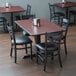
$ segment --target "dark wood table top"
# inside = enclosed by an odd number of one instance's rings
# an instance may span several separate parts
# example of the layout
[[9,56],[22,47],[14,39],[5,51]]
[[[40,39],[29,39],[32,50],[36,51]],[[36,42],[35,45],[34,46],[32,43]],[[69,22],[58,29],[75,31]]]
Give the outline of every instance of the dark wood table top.
[[59,3],[56,3],[54,4],[60,7],[66,8],[67,7],[75,7],[76,6],[76,2],[63,2]]
[[46,19],[40,19],[40,26],[38,27],[39,26],[34,26],[33,23],[33,19],[30,19],[26,20],[19,20],[14,22],[24,30],[26,31],[31,35],[39,35],[43,34],[47,32],[49,33],[50,32],[54,32],[63,30],[63,28],[62,28],[58,25],[54,23],[49,21]]
[[17,12],[26,11],[20,6],[13,6],[9,7],[8,8],[6,7],[0,7],[0,13],[8,13],[13,12]]

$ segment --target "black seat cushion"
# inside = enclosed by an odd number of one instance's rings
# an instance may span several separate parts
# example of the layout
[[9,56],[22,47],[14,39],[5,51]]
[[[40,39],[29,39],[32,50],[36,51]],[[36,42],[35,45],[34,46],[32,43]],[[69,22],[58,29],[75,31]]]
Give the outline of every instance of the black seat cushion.
[[65,14],[60,12],[55,12],[55,16],[65,16]]
[[62,37],[62,32],[55,32],[48,34],[48,40],[49,38],[58,39]]
[[[47,50],[50,51],[56,51],[58,48],[57,44],[48,42],[47,45]],[[45,50],[45,43],[40,43],[36,45],[36,46],[42,50]]]
[[20,15],[17,15],[16,18],[16,20],[21,20]]
[[7,21],[5,17],[0,17],[0,22],[2,22]]
[[76,11],[75,10],[71,10],[70,13],[76,15]]
[[22,19],[26,19],[35,18],[35,17],[34,13],[33,15],[22,15]]
[[[17,46],[18,45],[30,43],[32,43],[32,41],[29,37],[25,36],[20,36],[22,37],[17,37],[15,38]],[[14,43],[14,40],[12,40],[12,43]]]

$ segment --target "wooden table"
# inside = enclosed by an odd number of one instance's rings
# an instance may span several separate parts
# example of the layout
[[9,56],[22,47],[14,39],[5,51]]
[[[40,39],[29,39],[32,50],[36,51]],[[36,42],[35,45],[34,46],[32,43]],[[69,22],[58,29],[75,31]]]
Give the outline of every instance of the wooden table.
[[44,18],[40,19],[40,26],[38,27],[39,26],[34,26],[33,23],[33,19],[23,20],[19,20],[14,22],[20,27],[31,35],[35,36],[35,42],[38,43],[40,42],[40,35],[47,33],[46,32],[50,33],[48,32],[54,32],[63,30],[63,28],[62,28],[58,25],[54,23],[49,21],[46,19],[42,19]]
[[13,13],[18,12],[26,11],[21,7],[19,6],[12,6],[10,7],[6,8],[8,7],[0,7],[0,13],[11,13],[11,26],[13,26]]
[[67,9],[66,10],[66,17],[68,20],[69,16],[69,8],[72,7],[76,7],[76,2],[63,2],[59,3],[55,3],[54,5],[58,6],[59,7]]
[[[40,43],[41,37],[40,39],[40,35],[42,35],[46,33],[46,32],[51,33],[49,32],[54,32],[63,30],[65,30],[56,24],[47,20],[48,19],[40,19],[40,26],[38,27],[39,26],[34,26],[33,23],[33,19],[30,19],[26,20],[19,20],[14,22],[20,27],[31,35],[34,36],[35,40],[35,43]],[[28,57],[30,57],[30,55],[26,56],[24,56],[24,59]],[[35,56],[35,55],[36,54],[32,55]]]

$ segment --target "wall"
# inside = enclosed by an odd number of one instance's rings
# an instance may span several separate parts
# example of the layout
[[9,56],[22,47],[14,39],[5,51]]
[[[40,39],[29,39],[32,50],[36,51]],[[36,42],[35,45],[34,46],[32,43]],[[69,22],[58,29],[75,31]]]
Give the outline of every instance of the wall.
[[[0,0],[0,6],[4,6],[6,2],[8,2],[12,5],[19,5],[23,7],[25,9],[27,4],[31,4],[32,8],[32,13],[35,13],[37,18],[38,16],[40,18],[41,17],[49,19],[49,9],[48,4],[49,2],[53,4],[53,3],[62,1],[60,0]],[[7,17],[9,16],[8,14]]]

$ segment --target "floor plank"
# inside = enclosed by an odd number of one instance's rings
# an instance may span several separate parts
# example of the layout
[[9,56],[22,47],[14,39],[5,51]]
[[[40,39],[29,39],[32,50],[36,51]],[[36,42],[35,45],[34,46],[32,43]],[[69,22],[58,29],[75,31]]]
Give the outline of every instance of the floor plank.
[[[8,33],[2,34],[0,34],[0,76],[73,76],[71,75],[76,76],[76,26],[73,26],[69,27],[69,29],[67,37],[67,42],[68,54],[67,58],[65,55],[63,45],[61,51],[62,56],[61,56],[62,58],[63,68],[60,68],[58,61],[58,60],[56,57],[54,61],[50,61],[49,59],[47,66],[47,72],[43,72],[42,65],[43,64],[36,64],[36,60],[35,58],[32,62],[28,57],[27,59],[23,59],[23,57],[25,54],[25,50],[19,51],[18,52],[18,63],[16,64],[14,63],[13,58],[12,56],[12,59],[9,55],[10,51],[10,42],[9,38],[10,40]],[[32,37],[33,41],[34,41],[34,40]],[[34,43],[33,44],[34,46]]]

